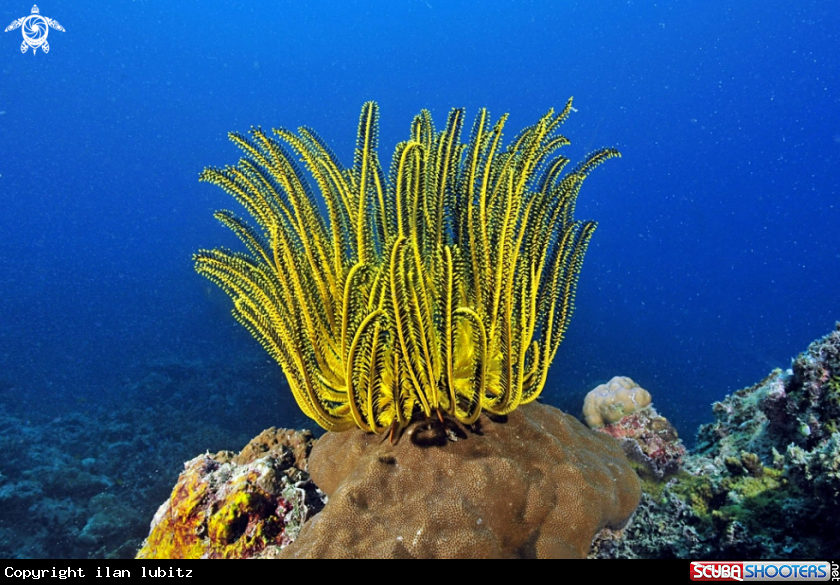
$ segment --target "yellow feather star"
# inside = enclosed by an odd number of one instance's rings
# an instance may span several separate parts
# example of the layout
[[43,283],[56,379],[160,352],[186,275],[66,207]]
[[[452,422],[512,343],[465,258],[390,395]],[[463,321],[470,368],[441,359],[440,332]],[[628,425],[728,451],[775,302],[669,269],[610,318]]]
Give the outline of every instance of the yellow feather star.
[[[467,143],[460,142],[465,111],[453,109],[442,132],[435,131],[429,111],[422,111],[412,123],[410,140],[397,144],[387,176],[377,156],[378,106],[373,101],[363,105],[353,166],[346,169],[313,129],[274,130],[274,138],[255,128],[248,135],[229,134],[245,154],[236,166],[204,169],[200,178],[228,191],[256,221],[255,227],[228,210],[214,215],[243,241],[248,253],[220,249],[199,251],[195,256],[196,270],[217,284],[234,300],[233,314],[281,366],[301,410],[327,430],[340,431],[356,426],[374,433],[406,426],[415,415],[448,415],[467,425],[475,422],[482,410],[501,416],[538,397],[571,317],[578,275],[596,223],[573,219],[574,205],[583,181],[594,167],[620,154],[614,149],[598,150],[564,175],[567,159],[556,152],[569,142],[556,132],[571,110],[571,99],[560,113],[550,111],[503,149],[502,136],[507,115],[491,125],[487,110],[480,110]],[[320,208],[314,196],[313,181],[324,203]]]

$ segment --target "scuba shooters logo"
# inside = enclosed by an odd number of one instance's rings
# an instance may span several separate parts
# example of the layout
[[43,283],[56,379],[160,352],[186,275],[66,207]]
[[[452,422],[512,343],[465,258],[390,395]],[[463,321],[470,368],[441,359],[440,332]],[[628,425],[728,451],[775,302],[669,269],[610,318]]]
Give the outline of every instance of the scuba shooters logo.
[[692,561],[690,567],[690,580],[695,581],[818,581],[840,580],[836,575],[837,563],[830,563],[825,561],[725,561]]
[[743,581],[743,564],[738,562],[695,562],[691,562],[691,569],[690,578],[694,581]]
[[65,33],[65,29],[55,20],[42,16],[37,5],[33,5],[30,16],[23,17],[13,21],[3,32],[7,32],[21,28],[23,37],[23,42],[20,47],[21,53],[26,53],[30,46],[33,50],[33,56],[40,47],[44,53],[48,53],[50,49],[47,39],[49,27]]

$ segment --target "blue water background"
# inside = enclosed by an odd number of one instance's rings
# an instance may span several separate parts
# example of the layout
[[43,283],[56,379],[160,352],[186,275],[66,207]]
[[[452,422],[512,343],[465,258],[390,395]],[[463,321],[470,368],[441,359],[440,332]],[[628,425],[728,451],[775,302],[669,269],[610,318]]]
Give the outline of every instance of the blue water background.
[[[598,147],[616,146],[624,155],[594,172],[580,195],[577,216],[599,222],[580,280],[576,314],[552,369],[545,400],[577,414],[586,391],[615,375],[628,375],[652,392],[656,406],[691,440],[698,424],[711,418],[710,403],[782,366],[840,319],[840,13],[834,0],[617,2],[396,0],[315,2],[125,1],[50,0],[39,4],[42,14],[59,21],[67,32],[49,31],[50,54],[20,54],[21,31],[0,34],[0,379],[32,411],[65,410],[126,391],[145,364],[161,358],[221,364],[246,354],[262,357],[268,378],[277,367],[229,314],[230,300],[193,270],[191,256],[198,248],[236,244],[210,214],[235,205],[222,190],[196,181],[201,168],[235,163],[240,153],[225,139],[228,130],[313,126],[349,165],[360,108],[366,99],[380,102],[382,159],[388,161],[393,144],[407,137],[412,116],[428,107],[440,126],[451,107],[466,107],[470,117],[484,105],[496,116],[510,112],[508,136],[574,95],[576,111],[563,130],[573,143],[564,153],[576,161]],[[299,424],[299,413],[283,387],[275,403],[264,405],[278,426]],[[2,3],[0,27],[30,12],[32,0]]]

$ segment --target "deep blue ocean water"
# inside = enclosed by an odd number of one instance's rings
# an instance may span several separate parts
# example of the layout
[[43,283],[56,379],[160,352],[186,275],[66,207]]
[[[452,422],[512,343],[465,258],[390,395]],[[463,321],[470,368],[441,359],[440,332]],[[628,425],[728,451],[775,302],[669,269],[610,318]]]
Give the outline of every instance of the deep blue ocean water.
[[[580,280],[575,316],[553,367],[544,400],[577,414],[586,391],[615,375],[628,375],[653,393],[654,403],[690,443],[698,424],[711,419],[710,403],[759,380],[834,327],[840,314],[840,13],[834,0],[616,2],[411,0],[307,2],[135,1],[50,0],[38,4],[42,15],[56,19],[67,31],[49,30],[49,53],[20,53],[21,30],[0,33],[0,379],[15,400],[32,411],[65,411],[123,393],[144,365],[159,359],[223,364],[239,355],[260,356],[266,369],[278,368],[229,314],[229,298],[194,271],[191,256],[197,249],[235,243],[211,213],[234,204],[222,190],[196,181],[201,168],[235,163],[240,153],[225,138],[231,129],[312,126],[350,165],[361,104],[374,99],[381,105],[381,158],[386,162],[395,143],[407,137],[411,118],[422,108],[429,108],[440,126],[451,107],[466,107],[469,119],[484,105],[496,116],[510,112],[508,136],[574,95],[577,110],[562,131],[573,143],[564,153],[576,161],[598,147],[618,147],[624,156],[597,169],[580,194],[577,216],[599,222]],[[268,406],[280,427],[299,423],[298,411],[283,387]],[[2,2],[0,27],[30,13],[32,0]]]

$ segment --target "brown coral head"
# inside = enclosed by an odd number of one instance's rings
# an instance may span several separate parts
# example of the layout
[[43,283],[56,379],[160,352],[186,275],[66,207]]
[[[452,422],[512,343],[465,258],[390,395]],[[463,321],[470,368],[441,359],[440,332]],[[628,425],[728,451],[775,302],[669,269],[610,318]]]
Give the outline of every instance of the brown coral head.
[[[313,481],[330,497],[326,508],[303,527],[298,539],[283,551],[282,556],[304,558],[355,557],[382,558],[585,558],[595,534],[605,527],[622,528],[640,500],[640,484],[619,445],[612,437],[591,431],[574,418],[546,405],[530,403],[510,414],[505,425],[481,419],[483,435],[472,434],[444,446],[419,447],[414,440],[401,440],[396,446],[371,434],[358,431],[325,434],[313,448],[309,463]],[[412,432],[429,423],[411,423],[406,432]]]

